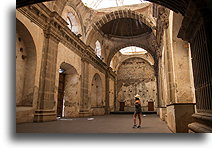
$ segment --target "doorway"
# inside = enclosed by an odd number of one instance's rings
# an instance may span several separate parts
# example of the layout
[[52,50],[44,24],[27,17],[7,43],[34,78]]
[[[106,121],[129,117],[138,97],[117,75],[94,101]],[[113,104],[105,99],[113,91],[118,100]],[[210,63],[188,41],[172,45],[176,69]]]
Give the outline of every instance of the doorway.
[[59,76],[59,80],[58,93],[58,97],[57,112],[57,117],[63,117],[63,104],[64,100],[63,97],[64,99],[64,94],[65,80],[65,74],[64,73],[60,73]]
[[120,110],[118,111],[124,111],[125,103],[126,102],[120,102]]
[[154,102],[148,102],[148,111],[154,111]]

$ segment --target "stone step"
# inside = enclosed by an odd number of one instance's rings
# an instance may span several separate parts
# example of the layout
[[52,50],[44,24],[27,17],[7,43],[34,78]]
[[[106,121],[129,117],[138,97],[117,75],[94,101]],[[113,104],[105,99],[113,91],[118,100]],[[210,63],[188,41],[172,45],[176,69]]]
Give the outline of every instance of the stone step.
[[79,113],[79,117],[88,117],[93,115],[89,112],[87,111],[80,111]]

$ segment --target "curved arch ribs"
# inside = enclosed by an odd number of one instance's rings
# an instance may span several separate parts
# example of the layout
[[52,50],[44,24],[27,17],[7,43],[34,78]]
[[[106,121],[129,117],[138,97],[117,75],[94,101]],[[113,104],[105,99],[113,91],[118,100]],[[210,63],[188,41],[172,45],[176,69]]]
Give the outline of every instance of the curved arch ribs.
[[115,19],[125,18],[129,18],[139,20],[139,21],[144,23],[145,24],[153,30],[156,28],[151,20],[143,15],[134,11],[131,11],[130,9],[128,10],[120,10],[109,13],[105,15],[95,23],[93,24],[93,28],[100,31],[100,28],[105,24]]

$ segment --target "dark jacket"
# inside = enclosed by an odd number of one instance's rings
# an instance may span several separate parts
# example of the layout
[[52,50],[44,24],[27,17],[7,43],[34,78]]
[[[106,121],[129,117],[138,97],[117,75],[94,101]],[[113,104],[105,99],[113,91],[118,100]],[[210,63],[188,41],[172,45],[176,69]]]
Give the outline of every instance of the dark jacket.
[[141,103],[140,105],[137,101],[137,103],[135,103],[135,112],[137,113],[141,113]]

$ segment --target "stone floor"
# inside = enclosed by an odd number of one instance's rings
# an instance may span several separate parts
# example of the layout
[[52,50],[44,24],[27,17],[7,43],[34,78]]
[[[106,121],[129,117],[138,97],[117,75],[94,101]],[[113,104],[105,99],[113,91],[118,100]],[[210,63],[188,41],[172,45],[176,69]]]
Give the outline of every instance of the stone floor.
[[62,119],[55,121],[39,123],[27,123],[17,124],[16,127],[16,132],[19,133],[171,133],[171,132],[168,128],[165,122],[161,120],[158,116],[154,114],[150,114],[144,115],[142,117],[142,128],[139,129],[135,128],[137,129],[132,128],[133,122],[132,118],[132,114],[125,114],[123,115],[113,115],[97,116],[90,118],[78,118]]

